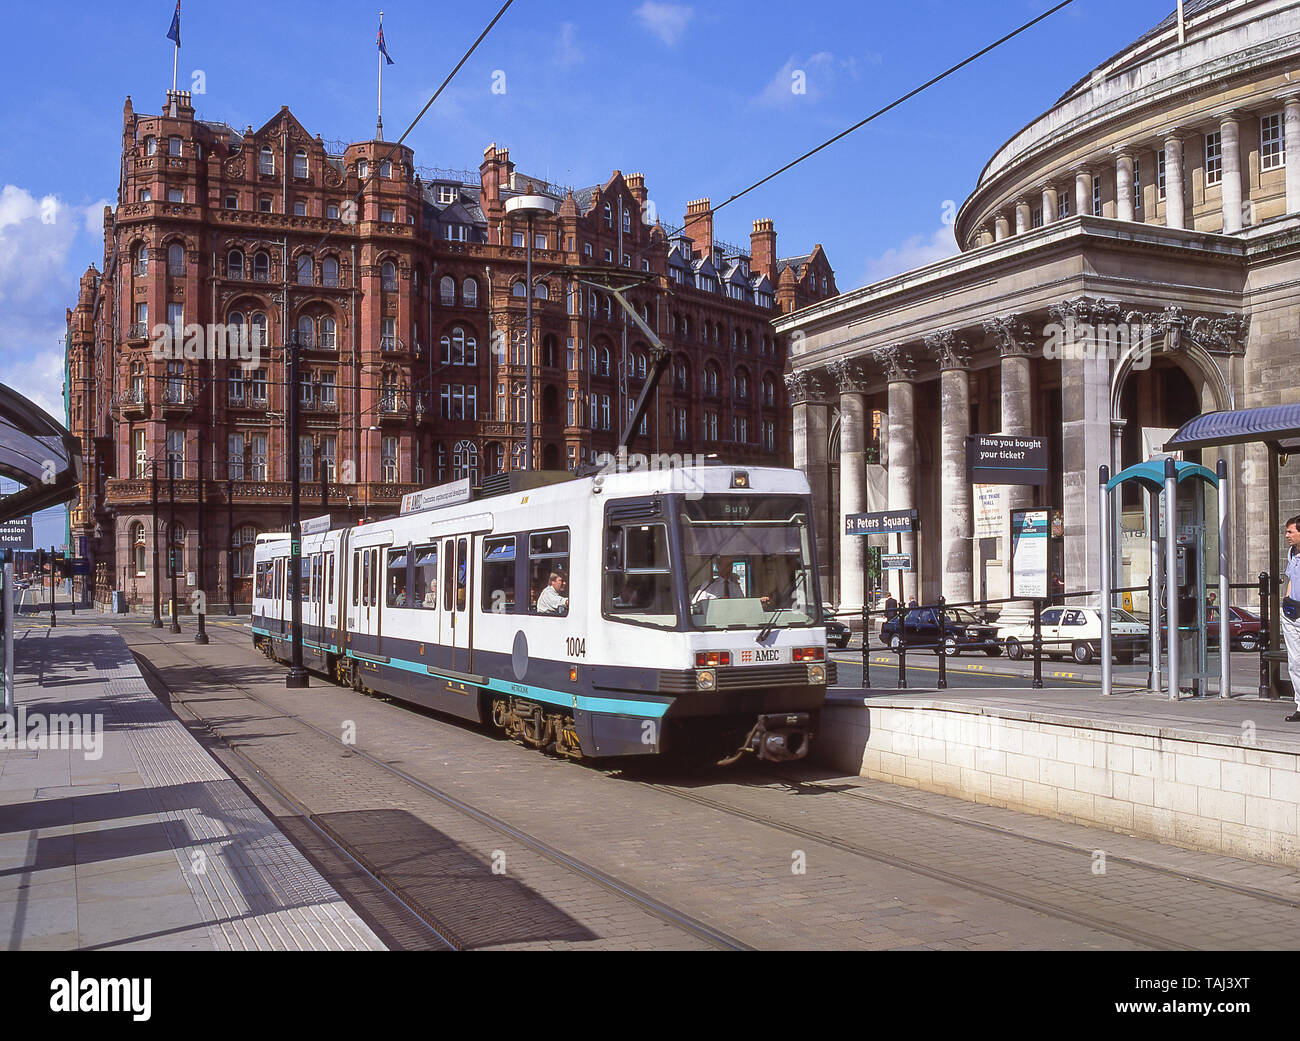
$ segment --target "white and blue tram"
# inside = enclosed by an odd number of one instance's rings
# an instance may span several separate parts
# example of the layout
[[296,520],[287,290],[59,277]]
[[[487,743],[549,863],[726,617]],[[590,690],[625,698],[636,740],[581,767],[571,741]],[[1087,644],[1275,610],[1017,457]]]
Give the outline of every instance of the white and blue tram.
[[[500,728],[513,738],[566,755],[598,758],[678,752],[708,759],[736,758],[748,751],[775,762],[802,758],[808,750],[835,664],[827,660],[809,486],[800,471],[712,464],[584,477],[536,472],[501,475],[499,491],[354,527],[306,534],[302,537],[300,593],[304,664],[343,683]],[[290,660],[289,536],[260,535],[255,549],[253,641],[274,659]]]

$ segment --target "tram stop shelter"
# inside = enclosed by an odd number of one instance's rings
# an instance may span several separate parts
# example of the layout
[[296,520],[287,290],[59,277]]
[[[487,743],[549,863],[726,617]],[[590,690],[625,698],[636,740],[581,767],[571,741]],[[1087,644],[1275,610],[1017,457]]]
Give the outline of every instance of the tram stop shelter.
[[[15,390],[0,383],[0,475],[21,484],[21,490],[0,498],[0,523],[68,502],[77,497],[82,473],[81,448],[76,438],[58,422]],[[0,584],[0,628],[3,632],[0,667],[3,677],[3,712],[13,711],[13,658],[12,654],[14,573],[12,561],[4,561]]]
[[[1147,528],[1150,544],[1148,653],[1150,665],[1148,686],[1153,690],[1162,690],[1161,648],[1163,632],[1168,698],[1177,701],[1185,684],[1197,696],[1207,693],[1212,675],[1217,672],[1219,696],[1230,695],[1228,612],[1220,609],[1218,655],[1210,655],[1207,623],[1208,596],[1212,589],[1226,606],[1228,586],[1227,541],[1227,466],[1222,458],[1216,472],[1201,465],[1164,456],[1133,465],[1110,478],[1108,467],[1100,467],[1099,528],[1101,533],[1102,625],[1101,657],[1103,694],[1112,694],[1113,628],[1115,581],[1119,562],[1116,498],[1125,485],[1135,484],[1147,493]],[[1217,527],[1207,528],[1207,499],[1211,488],[1216,496]]]
[[1268,697],[1281,697],[1281,674],[1286,652],[1276,646],[1280,632],[1280,598],[1277,585],[1283,575],[1281,559],[1281,514],[1279,502],[1280,468],[1287,456],[1300,452],[1300,403],[1258,408],[1212,412],[1195,417],[1182,425],[1164,446],[1166,451],[1182,451],[1236,444],[1262,443],[1267,451],[1268,511],[1269,550],[1267,575],[1269,587],[1267,626],[1275,645],[1266,652]]

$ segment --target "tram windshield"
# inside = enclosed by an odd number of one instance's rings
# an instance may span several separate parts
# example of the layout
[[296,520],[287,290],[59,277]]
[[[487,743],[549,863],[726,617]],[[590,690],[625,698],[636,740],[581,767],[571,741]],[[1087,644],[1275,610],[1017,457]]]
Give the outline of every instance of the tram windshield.
[[799,496],[726,494],[683,500],[679,514],[684,561],[689,627],[702,630],[812,626],[822,622],[812,564],[808,500]]

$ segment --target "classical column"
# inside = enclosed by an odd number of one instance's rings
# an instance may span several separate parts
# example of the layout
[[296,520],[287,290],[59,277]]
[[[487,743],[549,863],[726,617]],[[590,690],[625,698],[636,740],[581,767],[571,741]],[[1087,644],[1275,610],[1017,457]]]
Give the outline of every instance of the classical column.
[[1092,175],[1090,169],[1086,167],[1080,167],[1075,170],[1075,215],[1092,215]]
[[835,538],[835,523],[839,518],[831,514],[831,480],[828,455],[830,411],[822,378],[812,370],[803,368],[785,376],[792,412],[793,466],[804,473],[811,485],[815,514],[814,529],[817,534],[817,550],[823,599],[827,603],[834,603],[837,597],[832,570],[836,555],[832,550],[831,539]]
[[1244,223],[1242,185],[1241,153],[1239,127],[1240,113],[1232,111],[1220,116],[1221,164],[1221,200],[1224,235],[1240,232]]
[[1030,230],[1032,218],[1030,205],[1028,200],[1020,197],[1015,204],[1015,226],[1017,235],[1021,235]]
[[1010,231],[1010,225],[1007,216],[1003,213],[998,213],[995,217],[995,233],[994,237],[995,241],[1001,241],[1009,237]]
[[1185,228],[1184,178],[1182,144],[1178,131],[1171,131],[1166,134],[1164,142],[1166,198],[1165,204],[1166,226],[1173,228]]
[[970,399],[969,346],[950,329],[925,337],[926,350],[938,363],[941,373],[941,579],[943,596],[950,602],[969,602],[973,597],[972,537],[973,533],[972,490],[966,474],[966,439],[970,433]]
[[1059,207],[1059,202],[1057,189],[1049,185],[1042,189],[1043,224],[1047,225],[1056,221]]
[[828,370],[840,395],[840,566],[839,570],[840,588],[839,608],[842,614],[860,614],[864,601],[867,545],[865,536],[845,534],[845,518],[850,514],[867,512],[866,452],[870,426],[866,402],[868,377],[862,362],[847,359],[829,364]]
[[[887,347],[875,356],[883,365],[888,388],[888,507],[890,511],[916,509],[915,464],[915,390],[913,382],[917,373],[914,357],[909,347],[900,344]],[[901,535],[901,551],[912,555],[913,571],[903,573],[903,588],[904,604],[917,595],[919,567],[918,541],[915,534]]]
[[1287,158],[1285,179],[1286,187],[1286,213],[1300,213],[1300,95],[1293,95],[1284,98],[1284,139],[1285,147],[1290,153]]
[[1131,153],[1123,152],[1118,155],[1116,160],[1117,216],[1120,221],[1135,221],[1135,202],[1134,161]]

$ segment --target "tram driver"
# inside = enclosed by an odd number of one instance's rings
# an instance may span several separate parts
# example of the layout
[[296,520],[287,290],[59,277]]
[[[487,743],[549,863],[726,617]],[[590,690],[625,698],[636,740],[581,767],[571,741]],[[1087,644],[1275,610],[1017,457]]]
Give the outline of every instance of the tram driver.
[[[692,606],[698,605],[707,600],[716,599],[734,599],[746,597],[739,578],[735,571],[736,558],[728,556],[718,556],[718,576],[705,583],[693,596],[691,600]],[[770,597],[764,596],[759,598],[766,607],[770,601]]]
[[538,598],[536,607],[539,614],[560,615],[567,614],[569,601],[566,592],[566,580],[563,575],[551,571],[547,585],[542,591]]

